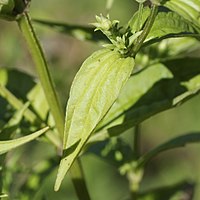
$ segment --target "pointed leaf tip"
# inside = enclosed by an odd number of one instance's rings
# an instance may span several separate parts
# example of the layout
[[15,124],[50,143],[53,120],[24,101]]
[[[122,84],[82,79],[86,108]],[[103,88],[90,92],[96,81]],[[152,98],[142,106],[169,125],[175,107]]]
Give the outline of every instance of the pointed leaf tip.
[[129,78],[134,66],[134,60],[132,57],[128,57],[124,58],[118,51],[107,49],[102,49],[92,54],[85,62],[84,62],[76,76],[72,84],[70,92],[70,96],[67,107],[65,126],[64,139],[64,155],[62,159],[59,167],[54,189],[56,191],[58,190],[65,175],[81,151],[83,147],[99,123],[106,114],[117,98],[122,88]]
[[35,139],[44,133],[50,128],[48,127],[46,127],[29,135],[19,138],[11,140],[4,141],[0,141],[0,155],[5,153],[13,149],[29,142]]

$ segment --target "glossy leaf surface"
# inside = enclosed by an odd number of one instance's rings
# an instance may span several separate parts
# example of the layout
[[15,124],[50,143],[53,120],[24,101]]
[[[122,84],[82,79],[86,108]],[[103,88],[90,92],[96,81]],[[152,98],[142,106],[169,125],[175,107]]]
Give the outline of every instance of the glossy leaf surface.
[[84,62],[76,76],[72,84],[69,101],[67,106],[65,126],[64,141],[64,154],[59,169],[55,186],[55,190],[58,190],[63,179],[65,175],[83,147],[86,142],[98,124],[108,111],[114,102],[117,98],[122,88],[128,79],[133,69],[134,65],[134,59],[129,57],[124,58],[116,51],[111,50],[107,49],[103,49],[94,53]]

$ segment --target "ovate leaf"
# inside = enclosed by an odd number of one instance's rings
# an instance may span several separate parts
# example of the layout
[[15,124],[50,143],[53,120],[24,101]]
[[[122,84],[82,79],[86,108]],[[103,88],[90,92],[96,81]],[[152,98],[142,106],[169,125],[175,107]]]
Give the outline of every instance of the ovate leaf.
[[[151,66],[144,70],[131,76],[127,83],[121,92],[120,95],[110,110],[98,126],[97,131],[103,127],[105,127],[111,135],[116,134],[121,132],[122,130],[117,131],[119,126],[131,120],[131,127],[136,125],[138,123],[142,121],[155,113],[163,106],[163,107],[167,105],[167,100],[165,95],[162,91],[162,84],[165,84],[160,80],[169,80],[174,77],[171,72],[164,66],[160,64],[156,64]],[[131,128],[127,124],[123,127],[126,129]],[[114,129],[115,125],[118,128]]]
[[181,104],[195,95],[199,94],[200,88],[200,60],[197,58],[182,58],[178,59],[174,59],[158,64],[152,65],[145,69],[131,76],[131,77],[123,89],[115,103],[99,125],[96,130],[96,132],[99,132],[99,136],[103,138],[108,137],[108,134],[112,136],[117,135],[130,128],[134,126],[148,118],[160,112],[171,108]]
[[139,12],[137,11],[130,20],[129,19],[128,25],[131,29],[132,33],[135,33],[138,29],[138,27],[140,31],[143,27],[146,21],[150,14],[150,8],[146,7],[144,7],[142,13],[140,20],[139,28],[138,25],[138,18]]
[[128,79],[133,69],[134,65],[134,59],[129,57],[123,58],[121,54],[116,51],[108,49],[103,49],[96,52],[89,57],[83,64],[76,76],[72,84],[69,101],[67,106],[65,126],[64,139],[64,154],[60,164],[55,185],[55,190],[58,190],[63,179],[65,175],[88,139],[98,124],[108,111],[114,102],[117,98],[122,88]]
[[[184,19],[183,17],[176,13],[168,10],[160,10],[157,15],[152,27],[145,41],[145,43],[154,43],[160,40],[173,37],[183,37],[190,36],[192,35],[197,37],[198,36],[197,31],[191,24],[191,23]],[[142,30],[150,14],[150,8],[146,7],[145,7],[143,11],[143,13],[140,20],[140,29]],[[137,30],[138,22],[138,12],[134,14],[134,15],[129,22],[128,25],[133,33]]]
[[199,16],[200,10],[200,1],[198,0],[166,0],[168,1],[163,1],[163,5],[176,12],[180,15],[182,16],[189,21],[194,25],[199,28],[199,32],[200,30],[200,20]]
[[196,33],[195,29],[182,17],[176,13],[174,12],[169,12],[171,11],[167,12],[159,12],[153,25],[145,41],[145,42],[149,40],[163,38],[175,37],[184,36],[189,36],[194,33]]
[[5,153],[13,149],[29,142],[35,139],[44,133],[50,128],[47,127],[45,128],[44,128],[38,131],[27,136],[26,136],[16,139],[5,141],[0,141],[0,155]]

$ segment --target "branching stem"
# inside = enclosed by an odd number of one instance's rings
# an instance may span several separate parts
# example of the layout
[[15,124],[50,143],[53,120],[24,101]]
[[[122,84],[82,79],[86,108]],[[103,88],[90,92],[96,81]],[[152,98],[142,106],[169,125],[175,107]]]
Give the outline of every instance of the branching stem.
[[132,52],[131,50],[132,54],[131,56],[135,57],[135,56],[140,49],[143,44],[143,43],[148,35],[152,27],[154,22],[157,15],[158,10],[158,6],[157,5],[153,5],[152,8],[151,13],[144,27],[143,31],[136,41],[135,45],[133,47]]

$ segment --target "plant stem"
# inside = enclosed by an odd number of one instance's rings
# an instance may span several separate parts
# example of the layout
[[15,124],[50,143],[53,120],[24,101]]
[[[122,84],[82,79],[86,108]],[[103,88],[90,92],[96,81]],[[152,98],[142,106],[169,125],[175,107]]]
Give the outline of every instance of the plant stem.
[[[30,16],[26,12],[22,14],[22,15],[18,21],[18,25],[29,47],[30,52],[35,63],[39,78],[48,102],[52,115],[54,119],[57,130],[62,138],[63,138],[64,128],[64,116],[58,100],[54,86],[50,74],[44,54],[40,45],[39,40],[38,40],[31,22]],[[71,170],[71,177],[74,184],[77,195],[80,200],[90,200],[89,194],[86,185],[82,169],[80,162],[76,161],[73,166]]]
[[87,187],[85,180],[83,177],[83,171],[80,159],[78,159],[80,158],[76,159],[70,170],[70,173],[72,180],[73,183],[76,191],[77,197],[78,195],[79,200],[91,200]]
[[64,127],[64,116],[58,100],[53,82],[49,72],[46,60],[43,52],[32,25],[31,20],[29,14],[25,12],[22,15],[17,21],[20,29],[29,47],[30,52],[35,63],[37,72],[46,97],[53,117],[54,119],[56,128],[59,133],[61,138],[63,137]]
[[140,49],[143,44],[143,43],[148,35],[152,27],[154,22],[157,15],[158,10],[158,6],[157,5],[153,5],[152,8],[150,15],[144,27],[144,30],[143,31],[136,41],[135,45],[133,47],[131,56],[135,57],[135,56]]
[[[3,192],[3,179],[4,181],[3,175],[3,171],[4,165],[5,155],[1,155],[0,158],[0,196]],[[0,199],[1,200],[1,196]]]
[[139,124],[135,126],[134,135],[134,144],[133,148],[134,156],[136,160],[140,157],[140,124]]
[[[129,187],[131,195],[131,199],[133,200],[137,200],[138,196],[138,192],[140,184],[143,174],[143,170],[138,169],[134,166],[127,174],[127,178],[129,182]],[[139,124],[135,126],[134,133],[133,150],[133,159],[136,164],[137,162],[137,161],[140,156],[140,124]]]

